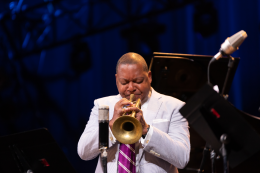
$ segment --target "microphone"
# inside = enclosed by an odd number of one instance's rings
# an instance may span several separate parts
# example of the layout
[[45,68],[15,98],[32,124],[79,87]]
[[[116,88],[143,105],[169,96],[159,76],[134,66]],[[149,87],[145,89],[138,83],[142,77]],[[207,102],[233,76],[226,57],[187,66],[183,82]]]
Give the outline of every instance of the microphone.
[[99,141],[99,149],[101,152],[101,160],[103,168],[103,172],[106,173],[107,173],[107,150],[109,145],[108,141],[109,127],[109,106],[105,105],[100,105],[102,106],[99,106]]
[[247,33],[243,30],[240,31],[230,37],[229,36],[221,46],[220,50],[213,58],[214,60],[218,60],[220,58],[224,55],[229,55],[233,53],[234,52],[239,49],[239,47],[242,43],[247,37]]
[[[227,38],[224,43],[221,44],[221,46],[220,50],[210,61],[208,65],[208,74],[207,72],[208,84],[211,85],[212,85],[210,81],[210,66],[213,62],[217,60],[223,56],[232,54],[234,52],[239,49],[239,47],[245,39],[246,37],[247,39],[247,33],[243,30],[240,31],[230,37]],[[225,89],[228,78],[229,78],[230,70],[233,66],[234,58],[230,56],[229,55],[230,61],[229,59],[228,70],[227,75],[224,83],[222,91],[222,96],[224,93],[224,89]]]
[[100,107],[99,105],[99,149],[103,148],[104,147],[108,147],[108,141],[109,125],[108,127],[109,121],[109,106],[105,105],[101,105]]

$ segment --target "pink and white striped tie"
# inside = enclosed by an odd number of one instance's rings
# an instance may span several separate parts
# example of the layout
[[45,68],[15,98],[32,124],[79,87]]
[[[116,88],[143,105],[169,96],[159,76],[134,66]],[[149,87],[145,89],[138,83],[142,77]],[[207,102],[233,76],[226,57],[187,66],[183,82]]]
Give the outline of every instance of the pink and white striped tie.
[[118,165],[118,173],[136,173],[136,165],[135,148],[135,144],[120,144],[119,152]]

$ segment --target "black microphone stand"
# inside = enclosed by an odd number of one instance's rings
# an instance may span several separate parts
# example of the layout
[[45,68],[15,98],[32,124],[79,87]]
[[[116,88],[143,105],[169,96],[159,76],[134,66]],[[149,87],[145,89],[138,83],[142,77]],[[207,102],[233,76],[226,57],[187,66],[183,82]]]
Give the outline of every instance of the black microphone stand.
[[[227,152],[226,145],[228,142],[227,135],[225,134],[223,134],[220,139],[222,143],[222,147],[220,149],[221,154],[223,158],[223,165],[224,173],[229,173],[229,166],[227,158]],[[234,58],[230,55],[224,55],[227,56],[229,58],[228,69],[224,83],[222,88],[221,95],[222,96],[226,99],[228,98],[228,95],[224,95],[224,92],[226,88],[227,83],[229,79],[231,70],[233,68],[234,64]],[[216,154],[213,149],[210,154],[211,162],[211,171],[212,173],[216,173],[215,165],[216,155]],[[211,87],[212,85],[210,81],[210,66],[215,60],[213,57],[209,63],[208,68],[208,83]],[[202,160],[201,166],[200,164],[200,169],[199,173],[203,170],[202,168],[204,164],[204,157]],[[204,153],[205,151],[206,146],[204,149]]]
[[[226,134],[222,134],[220,139],[222,143],[222,147],[220,149],[221,154],[223,158],[223,165],[224,173],[229,173],[229,166],[227,158],[227,153],[226,144],[228,143],[228,139]],[[226,77],[222,88],[221,95],[222,96],[226,99],[228,98],[228,95],[224,95],[224,92],[226,88],[227,83],[229,79],[231,70],[233,68],[234,64],[234,58],[232,56],[228,55],[225,55],[229,57],[228,69]],[[216,154],[213,149],[210,154],[211,162],[211,171],[212,173],[216,173],[215,165],[216,155]],[[215,59],[213,59],[209,62],[208,69],[208,84],[212,85],[210,82],[210,77],[209,73],[210,71],[210,67],[211,63],[215,61]],[[200,167],[200,171],[202,170]]]
[[204,146],[203,154],[200,166],[198,173],[200,173],[204,172],[204,168],[206,157],[207,157],[210,150],[210,149],[207,145],[207,143],[205,147]]
[[211,163],[211,171],[212,173],[216,173],[215,163],[216,159],[216,154],[214,150],[213,149],[210,153]]
[[103,172],[106,173],[107,173],[107,147],[103,147],[99,149],[101,152],[101,161],[103,169]]
[[221,134],[220,140],[222,144],[221,148],[220,149],[221,154],[223,158],[223,165],[224,173],[229,173],[229,166],[227,157],[227,153],[226,144],[228,144],[229,140],[228,142],[228,136],[227,134],[223,134],[222,136]]
[[223,96],[226,100],[228,96],[229,95],[224,96],[224,92],[226,88],[227,83],[229,79],[230,73],[231,70],[234,65],[234,58],[232,56],[228,55],[227,55],[229,58],[228,69],[224,84],[222,88],[221,96]]
[[109,143],[108,139],[109,133],[109,113],[109,107],[105,105],[101,105],[99,108],[99,149],[101,152],[101,157],[100,155],[101,160],[101,164],[103,168],[103,172],[106,173],[107,173],[107,151],[109,147]]

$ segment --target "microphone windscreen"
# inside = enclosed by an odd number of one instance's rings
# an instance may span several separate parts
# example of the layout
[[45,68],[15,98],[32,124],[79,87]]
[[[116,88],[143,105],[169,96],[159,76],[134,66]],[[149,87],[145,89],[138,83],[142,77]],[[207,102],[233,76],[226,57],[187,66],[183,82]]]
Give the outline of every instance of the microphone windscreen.
[[101,105],[100,107],[99,105],[99,121],[108,121],[109,119],[109,106],[105,105]]

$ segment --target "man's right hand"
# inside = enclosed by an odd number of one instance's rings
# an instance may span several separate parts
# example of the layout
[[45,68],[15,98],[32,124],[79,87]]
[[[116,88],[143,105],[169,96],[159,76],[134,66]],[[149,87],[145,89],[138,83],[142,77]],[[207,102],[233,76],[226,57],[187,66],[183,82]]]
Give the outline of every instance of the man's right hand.
[[129,108],[122,108],[127,105],[127,106],[131,106],[133,105],[130,101],[125,98],[123,98],[115,104],[113,117],[112,118],[109,122],[109,126],[112,131],[112,127],[115,120],[121,116],[122,116],[126,111],[127,113]]

